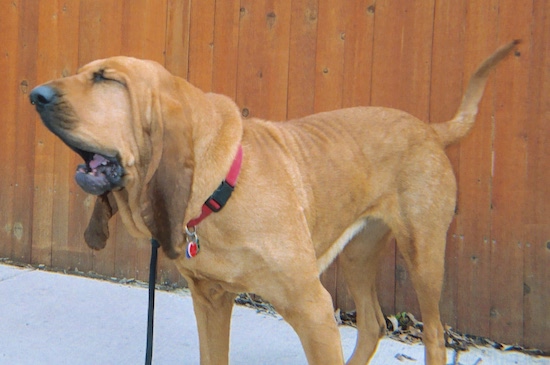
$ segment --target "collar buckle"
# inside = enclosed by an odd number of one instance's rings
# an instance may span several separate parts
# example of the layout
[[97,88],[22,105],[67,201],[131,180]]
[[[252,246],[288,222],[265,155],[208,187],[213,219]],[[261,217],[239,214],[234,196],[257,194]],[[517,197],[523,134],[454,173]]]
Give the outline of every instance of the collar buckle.
[[235,186],[230,185],[225,179],[219,186],[213,194],[208,198],[204,204],[214,212],[219,212],[225,205],[231,196]]

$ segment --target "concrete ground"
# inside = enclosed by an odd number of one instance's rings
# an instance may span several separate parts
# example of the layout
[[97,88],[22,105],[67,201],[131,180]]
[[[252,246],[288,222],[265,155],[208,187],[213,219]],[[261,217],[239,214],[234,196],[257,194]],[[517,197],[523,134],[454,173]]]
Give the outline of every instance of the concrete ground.
[[[29,365],[53,364],[58,365],[103,364],[132,365],[144,363],[146,337],[147,289],[134,285],[129,285],[0,264],[0,364]],[[232,364],[307,364],[298,338],[289,325],[279,317],[258,313],[252,309],[235,305],[232,322],[230,359]],[[184,290],[176,292],[157,291],[153,364],[199,364],[198,339],[190,295]],[[515,352],[503,352],[488,348],[474,349],[456,355],[453,350],[448,350],[448,363],[468,365],[503,364],[550,364],[550,358],[532,357]],[[381,342],[371,365],[416,364],[423,363],[423,345],[408,345],[385,338]],[[351,355],[355,342],[356,329],[342,325],[341,329],[343,348],[346,358]]]

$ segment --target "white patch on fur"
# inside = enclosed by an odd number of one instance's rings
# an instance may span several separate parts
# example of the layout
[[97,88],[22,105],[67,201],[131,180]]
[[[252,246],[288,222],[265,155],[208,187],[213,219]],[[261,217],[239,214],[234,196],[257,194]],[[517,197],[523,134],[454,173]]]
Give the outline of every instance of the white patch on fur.
[[346,229],[342,235],[333,243],[327,252],[317,259],[317,264],[319,273],[322,273],[333,261],[355,235],[363,229],[366,225],[367,220],[363,218],[357,221]]

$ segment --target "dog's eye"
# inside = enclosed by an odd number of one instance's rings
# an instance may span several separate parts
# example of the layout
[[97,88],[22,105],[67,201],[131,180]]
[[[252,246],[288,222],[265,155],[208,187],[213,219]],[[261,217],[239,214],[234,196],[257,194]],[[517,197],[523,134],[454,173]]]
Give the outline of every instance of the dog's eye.
[[108,80],[104,75],[104,70],[100,70],[93,73],[92,81],[95,83],[97,83]]
[[112,78],[112,76],[106,77],[105,75],[106,71],[104,69],[100,69],[100,70],[93,73],[92,76],[92,82],[95,83],[100,83],[108,81],[117,83],[123,85],[124,85],[124,83],[116,78]]

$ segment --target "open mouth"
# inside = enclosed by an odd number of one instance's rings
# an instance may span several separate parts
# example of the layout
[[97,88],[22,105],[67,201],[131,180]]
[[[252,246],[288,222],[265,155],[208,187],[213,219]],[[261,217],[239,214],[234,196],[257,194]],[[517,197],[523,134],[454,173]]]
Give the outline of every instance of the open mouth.
[[74,138],[70,132],[74,127],[75,116],[72,114],[72,110],[67,107],[67,103],[63,101],[62,94],[55,88],[49,85],[43,85],[35,88],[30,95],[30,100],[40,115],[42,120],[48,129],[56,135],[68,146],[80,155],[83,159],[85,163],[78,166],[76,170],[75,179],[79,186],[86,192],[95,195],[101,195],[111,190],[121,188],[123,184],[124,170],[117,157],[109,157],[109,154],[98,153],[98,148],[92,148],[88,149],[86,145]]
[[124,170],[116,158],[110,157],[100,154],[81,150],[73,148],[81,155],[86,163],[77,166],[75,179],[79,186],[85,191],[90,194],[96,195],[100,195],[117,188],[121,187]]

